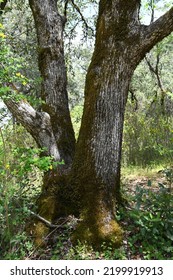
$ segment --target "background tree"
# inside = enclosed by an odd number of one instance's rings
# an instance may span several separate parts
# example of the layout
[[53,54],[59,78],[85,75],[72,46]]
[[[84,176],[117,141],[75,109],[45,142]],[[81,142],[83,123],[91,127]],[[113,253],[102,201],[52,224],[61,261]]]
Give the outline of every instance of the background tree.
[[[41,215],[51,221],[57,216],[68,213],[64,206],[68,199],[74,201],[73,208],[70,204],[68,211],[73,212],[80,212],[82,220],[77,229],[74,238],[97,245],[103,242],[111,242],[114,246],[118,246],[122,239],[122,232],[115,219],[115,212],[117,203],[121,203],[120,186],[120,167],[123,125],[125,108],[130,82],[135,68],[154,45],[170,34],[173,29],[173,8],[148,26],[140,24],[139,18],[140,0],[133,0],[128,2],[123,0],[99,1],[99,12],[97,22],[95,48],[86,78],[84,111],[78,141],[75,150],[75,139],[70,117],[68,105],[66,70],[63,46],[63,34],[65,19],[57,9],[56,1],[44,0],[44,6],[42,1],[29,0],[34,17],[38,41],[38,53],[39,67],[42,79],[41,94],[43,102],[41,111],[36,110],[24,100],[19,101],[14,98],[6,99],[5,103],[16,118],[31,134],[39,147],[46,148],[45,154],[53,157],[57,161],[64,161],[64,165],[57,168],[54,172],[55,176],[49,171],[45,176],[43,193],[40,199],[39,211]],[[41,236],[44,232],[44,227],[38,224],[35,232]],[[80,201],[76,208],[76,202]]]
[[153,164],[157,165],[162,163],[166,165],[171,165],[172,159],[172,149],[173,145],[172,140],[172,105],[173,107],[172,98],[172,69],[171,65],[172,41],[172,34],[155,47],[140,64],[135,71],[130,88],[128,103],[126,110],[125,124],[123,146],[123,164],[128,165],[138,166],[142,165],[143,167],[148,166]]

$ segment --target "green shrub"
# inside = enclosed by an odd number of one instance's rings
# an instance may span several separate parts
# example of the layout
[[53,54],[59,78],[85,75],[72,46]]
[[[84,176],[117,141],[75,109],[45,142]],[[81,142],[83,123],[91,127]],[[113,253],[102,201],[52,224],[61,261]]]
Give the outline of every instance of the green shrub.
[[145,189],[138,186],[136,188],[136,193],[134,199],[135,205],[133,209],[128,213],[130,219],[132,234],[129,235],[129,244],[130,248],[134,251],[139,251],[144,259],[169,259],[173,253],[173,213],[173,194],[169,191],[169,187],[159,183],[159,191],[155,191],[151,189]]

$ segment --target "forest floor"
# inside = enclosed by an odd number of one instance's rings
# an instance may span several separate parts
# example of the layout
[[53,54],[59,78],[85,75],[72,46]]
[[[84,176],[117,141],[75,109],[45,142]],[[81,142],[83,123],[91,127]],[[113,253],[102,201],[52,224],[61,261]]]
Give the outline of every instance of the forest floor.
[[[164,242],[164,237],[159,240],[158,236],[160,228],[158,223],[162,223],[162,218],[160,214],[163,210],[164,206],[166,203],[170,204],[170,199],[173,195],[169,192],[172,182],[172,178],[167,177],[164,169],[150,170],[135,170],[131,172],[128,170],[122,178],[122,185],[125,198],[128,198],[128,203],[126,207],[126,215],[125,219],[122,219],[122,227],[128,229],[124,231],[124,238],[123,243],[127,259],[168,259],[172,256],[173,248],[173,234],[171,237],[171,242],[165,239],[165,245],[168,241],[168,246],[166,245],[166,251],[159,254],[158,246],[154,243],[161,242],[160,247]],[[172,212],[172,203],[170,206],[168,217]],[[129,219],[127,212],[131,213]],[[163,214],[163,220],[166,218]],[[162,229],[164,232],[164,223]],[[134,220],[138,218],[138,222]],[[158,219],[156,218],[158,213]],[[171,229],[171,235],[173,232]]]
[[[148,170],[147,172],[147,169],[141,170],[132,170],[132,172],[129,171],[131,170],[125,171],[125,174],[122,173],[122,190],[125,196],[135,196],[136,194],[136,188],[140,188],[144,190],[152,190],[152,192],[159,193],[161,185],[166,186],[168,185],[168,181],[162,169],[158,169]],[[130,202],[130,205],[133,206],[133,198]]]
[[108,247],[103,244],[99,250],[95,251],[87,246],[79,243],[75,248],[72,244],[70,237],[78,221],[73,217],[69,217],[62,228],[51,233],[51,238],[46,248],[37,250],[35,250],[30,254],[29,259],[71,259],[75,260],[82,259],[127,259],[173,259],[173,235],[172,218],[173,210],[172,197],[173,195],[169,188],[172,181],[169,181],[169,177],[165,176],[164,172],[157,170],[144,170],[140,172],[125,170],[122,174],[122,191],[125,203],[125,207],[120,207],[117,212],[117,219],[123,228],[124,234],[123,245],[118,249],[112,249],[111,246]]
[[[4,227],[1,228],[0,237],[0,258],[5,259],[52,260],[93,260],[97,259],[106,260],[152,260],[173,259],[173,167],[169,168],[158,167],[154,168],[143,169],[139,168],[123,168],[121,178],[121,190],[124,204],[117,209],[116,215],[116,219],[121,226],[123,231],[123,240],[122,245],[119,249],[112,248],[111,243],[109,246],[103,244],[96,250],[84,244],[79,243],[74,246],[71,241],[71,237],[79,220],[73,216],[70,216],[56,221],[57,227],[51,229],[46,238],[44,247],[36,247],[33,243],[33,238],[25,232],[26,220],[30,220],[30,215],[27,209],[31,207],[31,203],[38,195],[38,191],[32,192],[32,188],[28,188],[21,199],[21,195],[14,196],[12,192],[12,198],[8,207],[11,214],[11,219],[12,223],[10,228],[6,227],[8,220],[3,220]],[[26,203],[28,208],[21,210],[21,203]],[[6,234],[9,228],[9,235]]]

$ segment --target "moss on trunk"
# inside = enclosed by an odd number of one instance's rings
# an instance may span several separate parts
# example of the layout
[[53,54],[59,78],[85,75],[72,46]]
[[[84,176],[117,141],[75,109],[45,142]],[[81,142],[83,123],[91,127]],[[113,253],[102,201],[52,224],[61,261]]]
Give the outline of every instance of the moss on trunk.
[[[74,197],[72,193],[71,185],[69,183],[69,173],[70,169],[65,166],[62,166],[55,170],[50,170],[44,174],[42,191],[37,201],[37,213],[43,218],[53,224],[54,224],[57,219],[61,217],[65,217],[71,214],[77,214],[77,210],[76,205],[77,205],[74,201]],[[34,239],[37,246],[41,246],[45,245],[46,236],[50,233],[50,228],[43,222],[35,218],[31,224],[30,222],[29,228],[29,232],[32,233]],[[74,203],[75,207],[72,206],[72,202]]]
[[119,247],[122,242],[122,230],[118,224],[115,219],[115,200],[112,196],[108,197],[104,190],[103,186],[101,186],[102,190],[98,191],[98,185],[94,187],[94,184],[90,184],[85,183],[86,192],[83,193],[83,197],[81,200],[81,206],[82,208],[80,217],[82,221],[78,225],[73,235],[72,240],[75,243],[79,241],[91,245],[96,248],[99,248],[103,243],[107,245],[111,245],[113,247]]

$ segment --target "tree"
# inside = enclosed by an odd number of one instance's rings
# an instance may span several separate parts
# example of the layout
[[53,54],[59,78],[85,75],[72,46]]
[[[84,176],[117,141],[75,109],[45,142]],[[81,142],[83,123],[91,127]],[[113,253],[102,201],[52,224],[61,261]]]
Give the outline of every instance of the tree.
[[172,149],[173,145],[172,138],[172,123],[173,119],[172,114],[173,110],[172,109],[173,104],[172,99],[172,80],[171,55],[170,53],[172,49],[172,35],[170,35],[155,46],[135,70],[132,81],[130,86],[128,102],[126,108],[125,122],[123,136],[123,150],[122,161],[123,165],[131,165],[144,166],[156,164],[170,165],[172,160]]
[[[57,170],[51,170],[44,175],[44,186],[39,202],[39,214],[52,222],[55,217],[72,213],[81,214],[81,220],[73,236],[74,240],[86,241],[97,246],[102,242],[111,242],[113,246],[118,246],[122,240],[122,231],[115,218],[115,213],[117,205],[122,202],[120,190],[120,167],[124,114],[128,94],[129,86],[134,70],[145,55],[156,44],[173,31],[173,8],[147,27],[139,22],[140,0],[100,0],[96,31],[95,48],[86,78],[84,111],[78,139],[76,144],[68,106],[67,83],[63,44],[63,34],[66,18],[59,13],[56,0],[28,0],[33,13],[38,41],[38,55],[39,67],[42,79],[41,95],[43,100],[42,110],[38,111],[24,100],[17,101],[13,98],[5,100],[6,105],[19,122],[28,130],[40,148],[46,148],[45,153],[59,162],[64,161],[64,165],[58,165]],[[36,224],[35,232],[38,243],[45,233],[46,227],[40,222]]]

